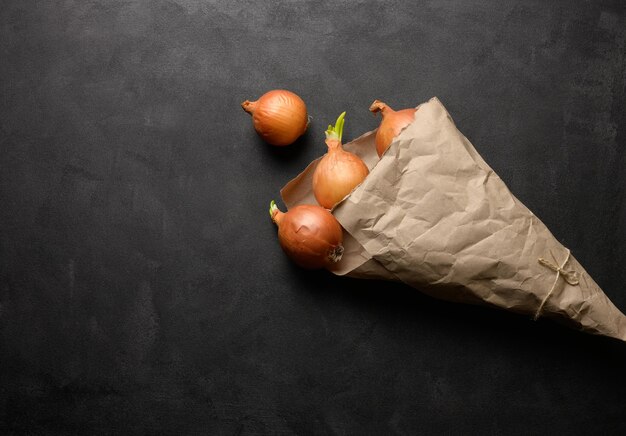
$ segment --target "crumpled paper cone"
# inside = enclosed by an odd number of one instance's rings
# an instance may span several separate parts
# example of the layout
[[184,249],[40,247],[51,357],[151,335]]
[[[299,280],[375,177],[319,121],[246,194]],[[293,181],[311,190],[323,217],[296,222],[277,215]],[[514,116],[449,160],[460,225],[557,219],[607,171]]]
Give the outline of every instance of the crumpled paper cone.
[[[626,319],[566,248],[558,242],[543,223],[511,193],[505,184],[481,157],[470,142],[458,130],[441,102],[435,98],[417,107],[415,119],[394,141],[380,161],[375,150],[375,132],[369,132],[343,147],[362,158],[371,170],[366,180],[333,209],[333,213],[346,231],[344,257],[331,271],[336,274],[354,277],[401,281],[434,297],[455,302],[490,305],[534,317],[549,317],[588,332],[626,340]],[[316,204],[310,183],[319,158],[280,191],[287,207],[303,204]]]

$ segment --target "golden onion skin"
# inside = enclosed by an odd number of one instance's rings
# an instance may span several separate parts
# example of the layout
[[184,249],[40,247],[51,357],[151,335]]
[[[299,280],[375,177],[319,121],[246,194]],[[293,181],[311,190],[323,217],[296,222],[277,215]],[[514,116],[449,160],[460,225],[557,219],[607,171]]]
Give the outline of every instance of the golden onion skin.
[[313,176],[313,191],[316,199],[320,205],[330,210],[338,203],[366,178],[369,173],[367,166],[358,156],[343,149],[339,141],[329,139],[326,141],[328,145],[328,151],[320,161],[315,170]]
[[301,267],[308,269],[318,269],[327,267],[340,260],[343,250],[343,231],[337,220],[328,210],[316,205],[303,205],[295,206],[285,213],[278,210],[273,202],[270,208],[270,215],[278,227],[278,236],[281,247],[291,260]]
[[379,100],[375,100],[370,107],[370,112],[375,113],[380,112],[382,116],[381,122],[376,134],[375,142],[378,156],[381,157],[388,148],[394,138],[400,134],[402,130],[414,120],[416,109],[411,108],[395,111],[390,107]]
[[280,147],[289,145],[296,141],[307,129],[309,120],[306,106],[303,100],[295,93],[285,90],[273,90],[266,93],[257,100],[252,102],[247,100],[242,103],[243,109],[252,115],[254,127],[259,136],[269,144]]

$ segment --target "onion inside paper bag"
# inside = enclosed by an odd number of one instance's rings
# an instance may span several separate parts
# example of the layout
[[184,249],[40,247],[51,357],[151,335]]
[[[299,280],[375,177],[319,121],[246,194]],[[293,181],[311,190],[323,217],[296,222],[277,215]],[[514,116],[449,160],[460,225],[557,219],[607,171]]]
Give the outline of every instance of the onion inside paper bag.
[[[588,332],[626,340],[626,319],[565,247],[560,244],[543,223],[514,196],[499,177],[483,160],[473,146],[459,131],[439,100],[435,98],[417,108],[414,121],[396,138],[379,162],[375,145],[375,132],[369,132],[343,147],[362,158],[371,171],[363,183],[334,208],[333,213],[346,231],[343,259],[331,271],[338,275],[401,281],[434,297],[450,301],[495,306],[534,317],[544,316],[556,319]],[[280,191],[288,208],[300,204],[316,204],[311,187],[312,175],[317,164],[317,159]]]

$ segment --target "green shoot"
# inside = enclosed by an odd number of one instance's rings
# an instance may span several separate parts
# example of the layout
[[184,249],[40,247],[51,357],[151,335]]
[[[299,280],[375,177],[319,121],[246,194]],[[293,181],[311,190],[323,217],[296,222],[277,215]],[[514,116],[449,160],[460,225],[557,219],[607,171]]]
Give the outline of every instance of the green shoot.
[[273,219],[276,212],[278,208],[277,207],[274,200],[272,200],[270,204],[269,213],[271,218]]
[[339,116],[335,124],[335,126],[329,125],[325,133],[327,139],[335,139],[341,142],[342,138],[343,130],[345,119],[346,112],[344,110]]

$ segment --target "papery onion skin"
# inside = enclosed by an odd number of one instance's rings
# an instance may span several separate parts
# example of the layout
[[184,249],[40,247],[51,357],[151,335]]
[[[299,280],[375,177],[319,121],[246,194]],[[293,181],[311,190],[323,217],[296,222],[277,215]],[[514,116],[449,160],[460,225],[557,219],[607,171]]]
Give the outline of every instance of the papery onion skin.
[[286,90],[273,90],[264,94],[256,101],[245,100],[241,105],[244,110],[252,115],[254,127],[257,133],[268,143],[275,146],[288,146],[297,140],[307,130],[309,119],[305,103],[297,94]]
[[340,260],[344,249],[342,245],[343,239],[343,231],[338,221],[328,210],[316,205],[303,205],[295,206],[285,213],[281,212],[272,200],[269,212],[272,219],[278,226],[278,236],[281,247],[291,260],[301,267],[308,269],[318,269],[328,267]]
[[342,148],[341,141],[345,111],[338,119],[334,129],[331,125],[326,133],[327,137],[326,142],[329,150],[318,163],[313,175],[312,183],[314,195],[319,204],[327,209],[331,209],[344,198],[368,176],[369,170],[361,158],[354,154],[346,151]]
[[345,197],[366,178],[369,173],[368,168],[360,158],[352,153],[348,152],[343,149],[338,141],[333,144],[332,141],[326,141],[329,147],[328,152],[320,161],[317,166],[313,176],[313,191],[316,199],[320,205],[326,208],[331,209]]
[[381,157],[388,148],[395,137],[399,135],[403,128],[409,125],[414,119],[416,109],[412,108],[395,111],[390,107],[379,100],[375,100],[370,107],[370,111],[375,114],[379,111],[382,116],[382,120],[376,134],[375,142],[378,156]]

